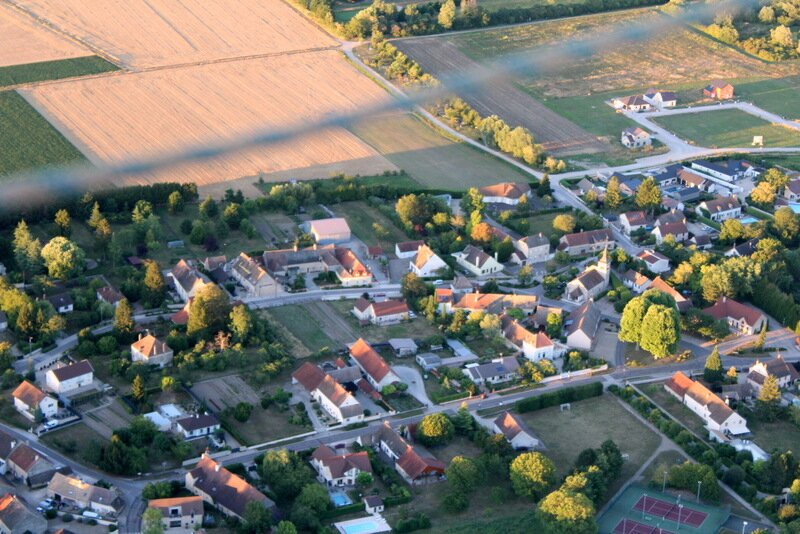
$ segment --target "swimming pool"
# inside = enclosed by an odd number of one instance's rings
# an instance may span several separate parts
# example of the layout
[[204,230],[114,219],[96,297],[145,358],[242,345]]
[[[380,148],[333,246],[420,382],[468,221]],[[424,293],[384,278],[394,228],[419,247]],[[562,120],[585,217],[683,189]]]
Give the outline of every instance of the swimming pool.
[[378,515],[334,523],[334,526],[339,533],[344,534],[374,534],[387,533],[391,532],[391,528],[383,517]]
[[340,507],[352,504],[353,502],[351,498],[343,491],[339,490],[333,490],[329,492],[331,502],[333,503],[335,507]]
[[745,217],[740,217],[739,220],[742,224],[750,224],[754,223],[758,221],[759,220],[754,217],[750,216],[743,216]]
[[343,528],[345,534],[361,534],[372,533],[378,531],[380,527],[377,522],[367,520],[359,523],[355,524],[348,525]]
[[794,213],[799,214],[800,214],[800,204],[791,202],[789,204],[788,202],[788,207],[790,207],[793,211]]

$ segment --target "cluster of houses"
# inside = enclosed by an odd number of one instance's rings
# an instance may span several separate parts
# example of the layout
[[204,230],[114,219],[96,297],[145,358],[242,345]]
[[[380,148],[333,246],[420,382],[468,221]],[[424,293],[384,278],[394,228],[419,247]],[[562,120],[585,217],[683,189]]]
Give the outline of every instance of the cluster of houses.
[[[674,92],[659,90],[650,87],[644,94],[629,95],[631,96],[613,98],[610,103],[615,109],[620,110],[639,112],[652,111],[659,111],[668,108],[674,108],[677,104],[677,98]],[[702,89],[702,95],[706,98],[717,100],[725,100],[732,99],[734,95],[734,86],[729,83],[722,80],[713,80]]]

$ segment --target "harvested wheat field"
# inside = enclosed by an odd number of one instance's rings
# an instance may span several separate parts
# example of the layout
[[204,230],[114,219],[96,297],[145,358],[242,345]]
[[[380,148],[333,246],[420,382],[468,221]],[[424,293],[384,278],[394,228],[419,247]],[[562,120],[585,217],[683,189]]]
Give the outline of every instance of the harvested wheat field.
[[147,1],[109,0],[11,0],[16,4],[36,17],[115,59],[124,66],[135,69],[149,67],[194,63],[229,58],[335,46],[336,42],[281,0],[153,0]]
[[[127,158],[176,150],[195,144],[232,138],[258,129],[303,123],[333,112],[347,112],[386,98],[386,93],[348,64],[338,52],[325,51],[142,72],[50,84],[20,91],[23,96],[93,162],[118,162]],[[368,145],[344,129],[334,129],[265,149],[254,149],[222,159],[169,170],[158,176],[131,178],[135,182],[163,180],[193,182],[201,186],[258,174],[296,170],[317,165],[352,174],[371,174],[397,168]]]
[[0,4],[0,38],[3,42],[0,46],[0,67],[71,58],[91,55],[90,51],[79,45],[44,28],[37,26],[30,18],[7,5]]

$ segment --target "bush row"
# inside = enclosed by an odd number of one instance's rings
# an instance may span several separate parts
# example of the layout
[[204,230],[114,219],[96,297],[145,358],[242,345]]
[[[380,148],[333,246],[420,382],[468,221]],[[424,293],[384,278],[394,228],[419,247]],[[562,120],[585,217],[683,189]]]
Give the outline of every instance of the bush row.
[[516,408],[519,413],[530,412],[570,402],[575,402],[589,398],[601,396],[603,392],[603,384],[600,382],[592,382],[594,383],[578,386],[565,388],[555,391],[536,396],[523,399],[517,402]]

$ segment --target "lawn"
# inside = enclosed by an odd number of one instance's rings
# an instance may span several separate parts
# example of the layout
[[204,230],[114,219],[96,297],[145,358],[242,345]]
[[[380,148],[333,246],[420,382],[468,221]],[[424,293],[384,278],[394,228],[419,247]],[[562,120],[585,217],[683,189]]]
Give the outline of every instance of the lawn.
[[71,144],[32,107],[17,93],[13,91],[0,92],[0,166],[0,177],[10,174],[42,167],[86,162],[86,159],[80,151]]
[[97,56],[82,57],[0,67],[0,89],[13,85],[50,80],[55,80],[79,76],[90,75],[118,70],[118,67],[102,58]]
[[672,355],[659,359],[655,359],[653,355],[648,352],[641,349],[630,343],[626,343],[624,350],[625,363],[630,367],[642,367],[668,365],[679,361],[679,354]]
[[743,411],[742,415],[747,419],[747,424],[753,435],[753,441],[764,450],[769,452],[775,449],[782,451],[790,450],[796,457],[800,452],[800,427],[787,420],[780,420],[773,422],[768,422],[760,421],[751,411]]
[[533,235],[540,233],[546,236],[550,236],[554,231],[552,225],[553,220],[559,213],[548,213],[546,214],[533,214],[527,217],[529,225],[528,234]]
[[66,428],[43,434],[40,438],[44,443],[55,448],[68,456],[78,459],[88,465],[92,465],[87,459],[88,445],[94,442],[102,445],[107,442],[87,425],[81,422],[72,425]]
[[662,382],[637,386],[665,411],[674,417],[687,428],[695,433],[702,439],[706,439],[708,433],[701,418],[690,410],[664,389]]
[[461,436],[457,436],[449,443],[443,447],[430,448],[430,452],[438,459],[448,464],[455,456],[463,456],[473,458],[481,455],[481,449],[465,437]]
[[519,182],[529,182],[531,177],[518,169],[468,144],[445,137],[417,116],[407,113],[396,113],[367,119],[351,127],[351,131],[404,171],[423,187],[459,191],[506,181]]
[[[370,343],[383,343],[392,338],[411,338],[417,340],[421,340],[440,333],[440,331],[423,317],[419,317],[396,324],[383,326],[373,325],[361,326],[352,312],[354,300],[350,299],[343,299],[335,301],[328,301],[324,304],[336,311],[342,320],[347,322],[356,336],[361,337]],[[410,361],[406,357],[403,361]]]
[[[253,408],[250,418],[245,422],[240,422],[233,418],[220,414],[221,420],[226,429],[232,432],[233,436],[244,445],[254,445],[307,432],[312,430],[311,426],[294,425],[288,421],[294,412],[294,406],[285,411],[281,411],[273,405],[266,410],[257,405]],[[301,409],[306,410],[301,404]]]
[[476,354],[480,357],[491,357],[491,358],[509,355],[517,351],[508,346],[502,339],[498,338],[492,339],[480,338],[466,342],[466,345]]
[[393,250],[395,243],[409,240],[408,236],[387,217],[377,209],[362,201],[340,203],[333,206],[334,212],[338,215],[346,218],[353,234],[369,246],[380,246],[386,251]]
[[300,305],[287,305],[279,308],[273,308],[268,311],[270,318],[285,327],[288,331],[305,345],[310,351],[315,352],[325,348],[333,348],[337,346],[331,338],[325,333],[323,324],[318,321],[309,313],[307,309]]
[[763,135],[765,147],[777,147],[800,146],[800,131],[777,125],[736,109],[722,109],[711,111],[659,117],[655,121],[679,137],[697,145],[711,148],[724,147],[746,147],[751,146],[754,135]]
[[736,85],[736,97],[747,102],[751,102],[761,108],[789,119],[795,120],[800,119],[800,100],[796,97],[800,89],[800,76],[787,76],[789,77],[761,80],[756,82],[740,83]]
[[519,415],[542,441],[546,447],[545,454],[555,462],[559,476],[565,475],[572,467],[579,453],[586,448],[597,448],[607,439],[613,440],[628,457],[623,466],[621,475],[609,490],[609,497],[648,460],[659,445],[661,437],[647,427],[623,407],[621,403],[611,395],[604,395],[598,398],[571,404],[571,410],[562,412],[558,406]]

